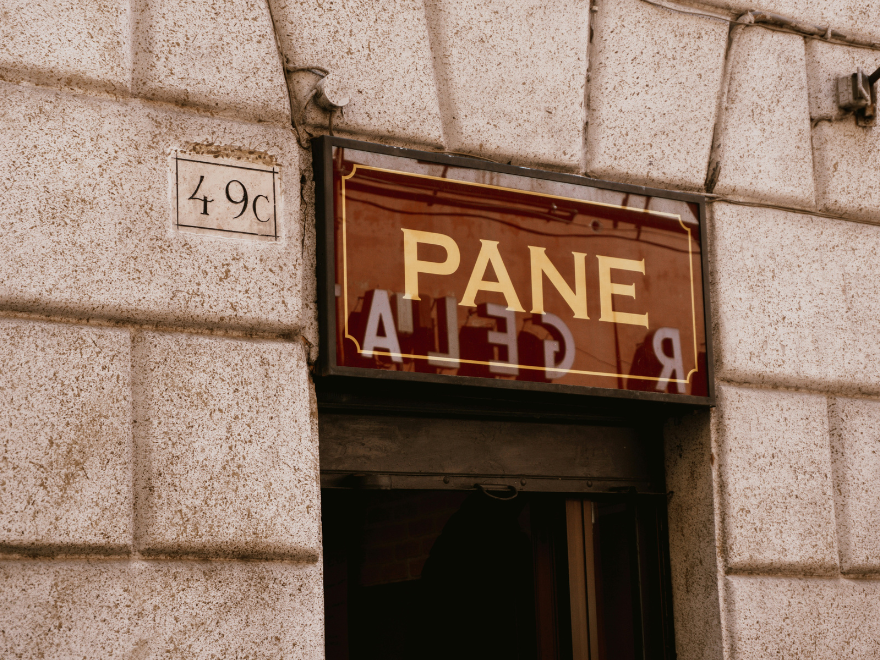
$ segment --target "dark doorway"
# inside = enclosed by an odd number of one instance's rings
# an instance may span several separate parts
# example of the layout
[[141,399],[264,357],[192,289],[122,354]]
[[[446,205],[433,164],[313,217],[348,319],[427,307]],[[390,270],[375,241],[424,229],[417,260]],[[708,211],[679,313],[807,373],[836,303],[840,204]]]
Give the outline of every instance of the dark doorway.
[[325,489],[322,494],[326,617],[326,648],[328,660],[439,658],[577,660],[665,658],[670,639],[663,621],[663,545],[656,525],[666,515],[655,499],[611,495],[592,499],[556,493],[527,493],[489,488],[470,491]]

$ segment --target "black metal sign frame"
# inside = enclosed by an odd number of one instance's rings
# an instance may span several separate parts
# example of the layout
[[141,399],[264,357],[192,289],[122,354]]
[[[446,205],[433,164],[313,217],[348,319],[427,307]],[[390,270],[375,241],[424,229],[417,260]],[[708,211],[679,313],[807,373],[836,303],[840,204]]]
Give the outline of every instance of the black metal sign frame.
[[[575,175],[500,164],[461,156],[392,147],[344,138],[322,136],[312,140],[315,188],[319,330],[319,352],[318,375],[323,378],[365,379],[513,390],[604,398],[623,399],[680,404],[696,407],[715,406],[714,365],[710,319],[711,315],[708,256],[708,242],[706,236],[706,199],[699,195],[603,181]],[[333,170],[332,150],[334,146],[456,167],[488,171],[547,180],[638,195],[664,198],[696,204],[699,209],[699,226],[706,352],[708,396],[701,396],[510,380],[476,378],[464,376],[370,369],[342,366],[337,363],[336,346],[336,313]]]

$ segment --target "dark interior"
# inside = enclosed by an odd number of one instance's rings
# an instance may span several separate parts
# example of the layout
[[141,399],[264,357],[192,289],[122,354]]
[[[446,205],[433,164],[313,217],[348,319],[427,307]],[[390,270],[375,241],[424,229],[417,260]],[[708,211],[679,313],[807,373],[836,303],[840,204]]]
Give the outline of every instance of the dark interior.
[[[572,496],[553,493],[513,493],[505,490],[471,491],[326,489],[322,491],[326,614],[326,650],[328,660],[379,658],[390,660],[406,658],[495,658],[580,660],[573,655],[566,501]],[[599,632],[594,657],[624,660],[663,656],[662,645],[656,652],[645,645],[641,616],[647,591],[640,583],[639,522],[634,499],[613,495],[610,500],[597,502],[594,540]]]

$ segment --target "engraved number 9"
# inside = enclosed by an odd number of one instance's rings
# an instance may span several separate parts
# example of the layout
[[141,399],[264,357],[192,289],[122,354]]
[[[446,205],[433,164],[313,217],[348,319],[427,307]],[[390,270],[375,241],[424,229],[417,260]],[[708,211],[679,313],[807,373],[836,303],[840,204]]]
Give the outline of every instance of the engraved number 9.
[[[239,180],[231,180],[227,185],[225,191],[226,196],[229,201],[234,204],[241,204],[241,211],[234,219],[241,217],[247,209],[248,205],[248,194],[244,185]],[[235,182],[241,189],[241,197],[237,200],[233,199],[230,193],[230,186]]]

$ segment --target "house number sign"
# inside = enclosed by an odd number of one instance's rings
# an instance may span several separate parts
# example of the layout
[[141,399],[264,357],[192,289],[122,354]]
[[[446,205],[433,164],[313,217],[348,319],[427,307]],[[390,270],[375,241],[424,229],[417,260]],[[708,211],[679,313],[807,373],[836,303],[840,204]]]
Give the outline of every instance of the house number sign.
[[178,231],[210,234],[255,240],[278,240],[276,192],[280,175],[278,166],[268,166],[232,159],[223,159],[205,155],[176,152],[173,159],[174,193],[173,222]]
[[323,374],[470,384],[711,403],[711,353],[706,326],[708,304],[703,244],[703,200],[700,196],[646,189],[444,155],[408,151],[326,136],[315,142]]

